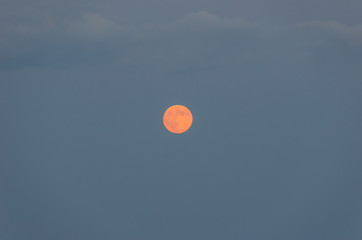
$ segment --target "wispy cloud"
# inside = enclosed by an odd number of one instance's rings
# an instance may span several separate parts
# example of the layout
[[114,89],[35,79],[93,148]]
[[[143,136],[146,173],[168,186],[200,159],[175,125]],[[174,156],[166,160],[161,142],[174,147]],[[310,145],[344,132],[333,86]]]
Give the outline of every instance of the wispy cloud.
[[36,24],[19,24],[10,26],[0,38],[1,68],[49,65],[109,63],[119,64],[121,68],[129,69],[136,68],[165,69],[193,69],[242,64],[243,62],[290,57],[293,59],[302,57],[339,58],[331,53],[337,49],[347,60],[352,53],[353,59],[362,54],[362,25],[349,26],[336,22],[310,22],[302,24],[289,26],[278,26],[272,28],[238,18],[222,18],[206,11],[201,11],[189,14],[174,22],[162,24],[149,24],[138,26],[121,25],[97,13],[86,13],[74,19],[56,17],[52,17]]

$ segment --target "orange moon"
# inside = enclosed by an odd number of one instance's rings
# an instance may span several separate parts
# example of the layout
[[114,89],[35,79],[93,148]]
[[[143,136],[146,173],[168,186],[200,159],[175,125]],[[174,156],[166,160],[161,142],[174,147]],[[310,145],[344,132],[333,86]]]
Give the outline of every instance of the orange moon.
[[166,110],[163,117],[163,123],[167,130],[173,133],[178,134],[186,132],[191,126],[193,121],[193,117],[191,111],[186,107],[182,105],[173,105]]

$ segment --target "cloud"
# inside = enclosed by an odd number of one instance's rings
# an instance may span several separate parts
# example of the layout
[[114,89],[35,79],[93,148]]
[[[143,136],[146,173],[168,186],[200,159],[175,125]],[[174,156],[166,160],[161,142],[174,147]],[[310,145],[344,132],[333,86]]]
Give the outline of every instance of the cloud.
[[205,11],[188,15],[176,22],[165,24],[150,24],[138,27],[124,26],[115,23],[98,14],[92,13],[86,13],[76,20],[60,19],[49,19],[38,25],[17,25],[10,28],[2,42],[1,51],[1,60],[2,66],[15,67],[38,64],[56,64],[103,62],[115,61],[127,68],[140,66],[149,67],[178,68],[199,67],[217,64],[231,58],[236,57],[242,58],[244,53],[248,52],[255,43],[257,36],[254,26],[240,19],[223,19]]
[[44,19],[42,22],[35,24],[28,23],[12,25],[8,27],[0,41],[1,42],[0,49],[1,56],[0,61],[2,68],[16,68],[70,64],[77,64],[107,61],[109,59],[110,49],[109,41],[117,35],[120,30],[119,26],[97,14],[91,13],[87,13],[76,19],[61,18],[52,16]]
[[78,35],[76,34],[81,35],[83,34],[92,38],[96,38],[106,36],[112,33],[114,33],[121,30],[120,26],[109,20],[104,18],[100,15],[95,13],[85,13],[80,20],[72,22],[72,21],[67,22],[68,24],[69,30],[71,34]]
[[206,11],[199,11],[201,12],[197,12],[186,15],[185,17],[178,21],[178,23],[184,24],[188,26],[206,26],[208,25],[214,27],[238,27],[255,26],[255,24],[251,22],[244,20],[240,18],[231,18],[233,19],[226,18],[222,18],[216,15],[210,13]]
[[342,65],[361,64],[362,62],[362,25],[354,25],[350,26],[334,21],[314,21],[296,25],[295,32],[297,32],[298,40],[301,49],[305,55],[308,55],[308,59],[312,59],[314,61],[324,62],[328,64],[335,64],[337,63]]
[[311,22],[287,27],[281,26],[267,27],[238,18],[222,18],[206,11],[201,11],[189,14],[175,22],[160,24],[148,24],[141,26],[129,26],[116,23],[97,13],[85,13],[75,18],[62,18],[58,16],[51,16],[36,24],[19,24],[9,26],[0,40],[0,61],[2,69],[11,68],[55,66],[64,66],[78,64],[114,64],[125,70],[140,70],[148,69],[168,71],[190,69],[201,69],[228,66],[237,66],[246,62],[273,61],[280,59],[287,61],[298,59],[308,60],[308,58],[327,59],[337,61],[341,58],[354,61],[362,55],[361,45],[362,39],[362,25],[352,26],[343,25],[337,22]]
[[302,27],[312,29],[316,31],[318,31],[323,34],[329,34],[333,37],[335,38],[339,38],[344,40],[352,46],[358,46],[362,44],[362,24],[357,25],[353,26],[348,26],[335,21],[313,21],[311,22],[306,23],[299,25]]

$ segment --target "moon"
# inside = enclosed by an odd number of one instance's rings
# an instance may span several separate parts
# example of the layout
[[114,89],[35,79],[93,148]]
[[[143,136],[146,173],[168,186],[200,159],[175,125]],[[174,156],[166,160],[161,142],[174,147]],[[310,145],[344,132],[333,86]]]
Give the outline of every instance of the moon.
[[191,111],[186,107],[182,105],[173,105],[166,110],[163,116],[163,123],[167,130],[173,133],[178,134],[186,132],[191,126],[193,121],[193,117]]

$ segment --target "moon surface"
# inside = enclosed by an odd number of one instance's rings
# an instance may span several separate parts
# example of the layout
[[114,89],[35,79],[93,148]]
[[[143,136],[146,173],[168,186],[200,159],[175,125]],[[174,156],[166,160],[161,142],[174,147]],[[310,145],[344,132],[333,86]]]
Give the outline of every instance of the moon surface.
[[163,123],[167,130],[173,133],[178,134],[186,132],[191,126],[193,121],[193,117],[191,111],[186,107],[182,105],[173,105],[166,110],[163,117]]

